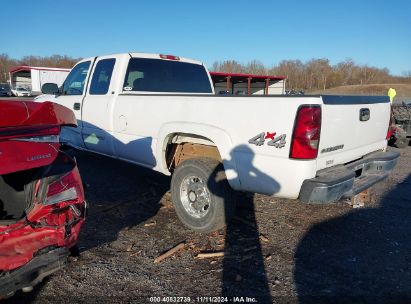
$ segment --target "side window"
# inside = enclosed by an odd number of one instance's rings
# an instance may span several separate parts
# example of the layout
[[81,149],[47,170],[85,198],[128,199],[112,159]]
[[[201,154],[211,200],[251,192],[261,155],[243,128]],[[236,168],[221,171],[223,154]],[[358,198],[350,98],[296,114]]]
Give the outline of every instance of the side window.
[[103,95],[107,94],[109,87],[115,62],[114,57],[109,59],[105,59],[98,61],[98,62],[94,70],[93,76],[91,81],[90,90],[90,95]]
[[83,93],[85,83],[90,65],[90,61],[86,61],[81,63],[80,63],[73,68],[67,77],[63,85],[63,90],[62,94],[65,95],[82,95]]

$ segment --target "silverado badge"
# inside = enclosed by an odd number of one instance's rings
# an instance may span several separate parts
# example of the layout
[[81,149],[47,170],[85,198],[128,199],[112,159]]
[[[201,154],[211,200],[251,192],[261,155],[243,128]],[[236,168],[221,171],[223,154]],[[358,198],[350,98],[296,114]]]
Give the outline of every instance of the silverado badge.
[[321,151],[321,153],[325,153],[332,152],[337,150],[342,149],[344,148],[344,144],[340,144],[342,145],[339,145],[331,147],[323,148]]

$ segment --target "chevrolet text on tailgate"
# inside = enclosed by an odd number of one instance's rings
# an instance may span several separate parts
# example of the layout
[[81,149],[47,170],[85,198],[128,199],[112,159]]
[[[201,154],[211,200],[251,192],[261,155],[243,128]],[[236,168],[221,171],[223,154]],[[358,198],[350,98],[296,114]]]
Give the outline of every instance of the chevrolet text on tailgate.
[[236,202],[231,189],[295,199],[309,203],[329,203],[354,196],[387,177],[397,163],[399,153],[386,151],[390,112],[389,97],[323,96],[247,96],[215,95],[210,76],[203,63],[184,58],[168,55],[130,53],[95,57],[82,60],[72,70],[60,89],[54,84],[44,84],[44,94],[37,101],[53,101],[74,110],[78,123],[76,129],[64,128],[61,136],[68,145],[134,163],[172,176],[171,185],[172,199],[177,214],[185,225],[197,231],[206,232],[221,228],[233,214]]

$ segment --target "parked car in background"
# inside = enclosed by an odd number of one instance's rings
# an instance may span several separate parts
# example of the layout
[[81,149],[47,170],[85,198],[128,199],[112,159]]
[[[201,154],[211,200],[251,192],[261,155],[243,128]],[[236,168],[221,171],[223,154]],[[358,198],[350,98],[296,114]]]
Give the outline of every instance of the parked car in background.
[[70,251],[76,244],[81,227],[85,219],[86,207],[82,182],[75,161],[60,150],[59,137],[61,126],[76,127],[76,120],[71,110],[62,106],[48,102],[42,104],[24,101],[10,101],[0,100],[0,293],[0,300],[13,295],[16,290],[29,291],[46,276],[58,270],[65,264]]
[[12,92],[8,89],[6,88],[0,87],[0,97],[10,97],[12,96]]
[[11,90],[14,96],[19,97],[30,97],[31,95],[31,91],[26,88],[21,87],[17,87],[17,88]]
[[36,102],[51,100],[74,110],[79,123],[79,128],[67,128],[62,131],[62,140],[73,147],[128,161],[172,176],[171,183],[172,199],[177,215],[186,226],[196,231],[207,232],[222,228],[234,213],[235,201],[230,189],[259,193],[298,200],[308,203],[331,203],[343,198],[350,199],[388,176],[397,163],[399,153],[386,150],[390,116],[390,102],[387,96],[364,96],[250,95],[214,94],[214,87],[207,69],[201,62],[172,55],[136,53],[127,53],[86,58],[73,67],[60,90],[57,85],[45,84],[44,93],[55,94],[37,97]]
[[11,97],[13,95],[10,89],[10,86],[7,84],[2,84],[4,83],[0,84],[0,97]]

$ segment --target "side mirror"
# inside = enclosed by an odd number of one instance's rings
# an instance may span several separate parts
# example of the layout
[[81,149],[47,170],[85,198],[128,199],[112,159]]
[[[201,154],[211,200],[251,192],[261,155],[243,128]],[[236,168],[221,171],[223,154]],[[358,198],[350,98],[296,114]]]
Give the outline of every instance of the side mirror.
[[57,95],[59,93],[59,89],[57,85],[58,84],[52,83],[46,83],[42,86],[41,90],[43,94],[48,94]]

